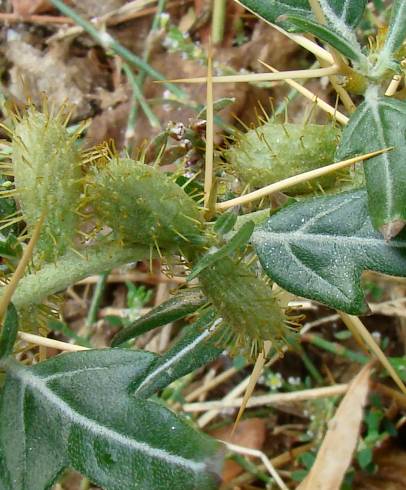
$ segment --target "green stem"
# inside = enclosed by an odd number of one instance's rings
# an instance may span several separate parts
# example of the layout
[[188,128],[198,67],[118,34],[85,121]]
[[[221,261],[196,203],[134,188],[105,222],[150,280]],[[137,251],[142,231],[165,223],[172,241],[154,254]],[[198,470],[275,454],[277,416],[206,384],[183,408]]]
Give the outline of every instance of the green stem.
[[357,362],[361,364],[365,364],[369,361],[368,357],[360,353],[355,352],[335,342],[331,342],[324,339],[316,335],[312,334],[305,334],[302,338],[303,341],[306,341],[326,351],[345,358],[349,359],[350,361]]
[[130,110],[130,114],[127,126],[127,131],[134,131],[137,112],[134,108],[137,108],[137,101],[142,108],[150,124],[154,128],[160,128],[160,122],[149,106],[143,94],[139,80],[134,74],[131,68],[127,63],[123,63],[123,69],[131,86],[133,94],[132,105]]
[[17,309],[28,306],[32,304],[39,304],[48,296],[61,291],[73,284],[91,275],[98,274],[118,266],[143,259],[149,256],[150,252],[148,247],[142,246],[126,248],[117,243],[113,242],[90,247],[86,250],[81,252],[84,256],[80,256],[72,251],[59,258],[56,263],[51,263],[47,264],[41,269],[22,278],[17,287],[12,300]]
[[212,40],[214,45],[219,44],[223,41],[225,24],[226,10],[226,6],[227,0],[214,0],[212,19]]
[[95,287],[91,303],[86,320],[85,324],[86,336],[90,333],[91,328],[97,320],[97,315],[99,310],[109,273],[109,271],[100,274],[97,282]]
[[[106,32],[100,32],[93,24],[82,17],[74,10],[68,6],[61,0],[51,0],[51,3],[62,13],[73,20],[75,23],[81,27],[101,45],[107,50],[111,50],[116,54],[122,57],[126,62],[134,65],[141,70],[143,70],[154,79],[165,81],[165,77],[142,59],[123,46],[108,33]],[[167,82],[163,84],[178,98],[187,98],[187,94],[180,88],[173,84]]]

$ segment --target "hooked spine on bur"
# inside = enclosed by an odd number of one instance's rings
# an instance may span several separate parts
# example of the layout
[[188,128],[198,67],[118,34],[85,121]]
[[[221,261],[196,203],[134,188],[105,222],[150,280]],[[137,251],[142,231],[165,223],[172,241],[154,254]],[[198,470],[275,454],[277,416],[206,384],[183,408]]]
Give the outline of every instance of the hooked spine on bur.
[[[223,156],[228,164],[226,168],[235,174],[244,184],[248,184],[254,187],[262,187],[301,173],[321,167],[333,162],[336,149],[341,133],[340,129],[333,125],[305,124],[287,123],[283,124],[270,120],[256,128],[250,129],[244,133],[239,131],[234,137],[234,142],[223,152]],[[327,189],[332,188],[342,178],[347,176],[348,171],[342,171],[333,173],[315,180],[300,184],[290,188],[288,194],[305,194],[313,192],[320,188]]]
[[37,244],[36,253],[40,260],[53,261],[73,245],[78,223],[78,216],[76,211],[82,193],[80,155],[76,147],[76,140],[79,133],[69,134],[66,126],[68,119],[61,109],[56,115],[36,110],[33,106],[29,106],[22,116],[15,115],[12,136],[12,169],[14,174],[16,197],[30,233],[41,217],[45,216],[40,238]]

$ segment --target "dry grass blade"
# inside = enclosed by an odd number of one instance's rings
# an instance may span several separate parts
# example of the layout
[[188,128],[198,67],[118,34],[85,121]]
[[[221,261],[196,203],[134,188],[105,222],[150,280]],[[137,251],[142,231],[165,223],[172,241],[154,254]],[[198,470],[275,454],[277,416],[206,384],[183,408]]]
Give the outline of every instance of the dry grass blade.
[[381,349],[376,342],[373,337],[359,318],[355,316],[349,315],[343,312],[340,312],[340,316],[345,324],[350,330],[353,329],[357,331],[359,335],[367,346],[373,352],[392,378],[393,380],[403,393],[406,394],[406,388],[404,384],[398,375]]
[[339,162],[335,163],[290,177],[269,185],[245,195],[223,202],[216,204],[216,210],[225,210],[237,205],[245,204],[269,195],[276,192],[282,191],[300,183],[306,182],[309,180],[317,178],[327,174],[350,166],[355,163],[360,162],[391,150],[393,148],[387,148],[380,150]]
[[46,347],[52,348],[63,351],[70,352],[76,352],[86,350],[90,348],[82,346],[56,340],[36,335],[23,332],[19,332],[18,337],[22,340],[31,344]]
[[260,353],[256,361],[252,372],[250,378],[249,383],[244,394],[242,403],[233,426],[233,434],[238,424],[244,412],[248,402],[255,388],[257,382],[263,370],[267,355],[272,345],[271,341],[264,341],[264,352]]
[[339,490],[347,469],[351,462],[353,453],[356,447],[363,416],[363,408],[366,402],[369,389],[369,380],[371,372],[371,364],[367,364],[352,381],[346,394],[339,406],[334,417],[329,423],[329,428],[319,450],[316,460],[310,472],[306,478],[296,490]]
[[277,472],[269,459],[266,454],[259,450],[244,447],[233,444],[228,443],[224,441],[220,441],[225,444],[228,449],[234,452],[248,456],[253,456],[261,459],[262,462],[274,480],[278,487],[282,490],[288,490],[288,488],[283,481]]

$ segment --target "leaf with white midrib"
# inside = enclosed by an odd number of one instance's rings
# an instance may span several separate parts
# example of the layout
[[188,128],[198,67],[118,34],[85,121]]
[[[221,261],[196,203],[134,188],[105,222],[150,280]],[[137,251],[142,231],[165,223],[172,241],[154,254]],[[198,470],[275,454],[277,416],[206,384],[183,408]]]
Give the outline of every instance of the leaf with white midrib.
[[368,213],[366,194],[363,190],[336,195],[309,199],[290,205],[269,218],[264,224],[257,228],[252,237],[252,242],[264,269],[274,281],[287,290],[297,295],[316,300],[352,314],[360,314],[367,311],[360,283],[361,275],[365,269],[395,275],[406,275],[406,233],[389,243],[385,242],[381,235],[373,229]]
[[339,33],[360,50],[360,47],[354,32],[354,27],[359,23],[366,5],[366,0],[337,0],[319,0],[320,6],[328,22],[329,26]]
[[210,461],[218,452],[218,443],[197,432],[164,407],[154,402],[138,399],[130,395],[129,387],[134,378],[144,375],[157,356],[149,353],[115,349],[68,354],[28,369],[12,360],[6,363],[7,378],[0,405],[0,468],[4,469],[2,484],[5,490],[44,490],[54,483],[64,468],[72,467],[106,490],[188,488],[216,489],[221,456]]
[[365,96],[365,100],[351,116],[349,123],[345,128],[335,158],[339,160],[385,148],[393,148],[392,150],[370,159],[364,163],[364,167],[369,204],[369,210],[374,227],[381,230],[386,238],[391,239],[401,228],[401,224],[406,221],[406,178],[405,165],[406,143],[405,137],[406,131],[406,102],[387,97],[377,96],[377,88],[370,88]]

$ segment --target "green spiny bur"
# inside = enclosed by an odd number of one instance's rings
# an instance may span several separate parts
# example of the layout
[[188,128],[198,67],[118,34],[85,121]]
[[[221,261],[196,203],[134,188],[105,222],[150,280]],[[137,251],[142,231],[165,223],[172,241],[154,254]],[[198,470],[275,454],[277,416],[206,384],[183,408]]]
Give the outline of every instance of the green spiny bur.
[[[321,167],[334,162],[334,156],[341,131],[332,125],[300,124],[287,123],[283,124],[270,121],[259,127],[237,135],[234,144],[224,152],[224,156],[237,176],[241,181],[254,187],[260,187],[271,184],[292,176]],[[335,184],[342,173],[334,173],[318,179],[294,186],[289,190],[289,194],[303,194],[314,192],[320,186],[325,189],[330,188]]]
[[265,340],[271,340],[274,348],[281,347],[293,335],[287,324],[289,320],[272,292],[271,288],[264,280],[259,277],[242,262],[238,263],[230,257],[226,257],[200,272],[199,278],[203,291],[216,309],[218,314],[222,317],[224,332],[223,337],[228,346],[237,354],[240,350],[249,357],[255,359],[258,353],[263,350]]
[[16,118],[12,144],[12,160],[15,178],[15,184],[20,205],[29,230],[33,229],[44,212],[45,218],[40,238],[37,245],[37,256],[46,261],[52,261],[58,256],[63,254],[72,244],[76,232],[78,217],[76,211],[81,194],[81,173],[79,156],[75,146],[76,135],[68,134],[62,113],[55,117],[39,112],[33,107],[29,107],[26,113],[20,118]]
[[203,221],[198,204],[167,176],[155,168],[130,159],[112,158],[105,167],[95,170],[88,187],[88,193],[96,215],[103,224],[107,224],[124,243],[155,245],[170,247],[177,245],[200,244],[206,240],[203,234]]

